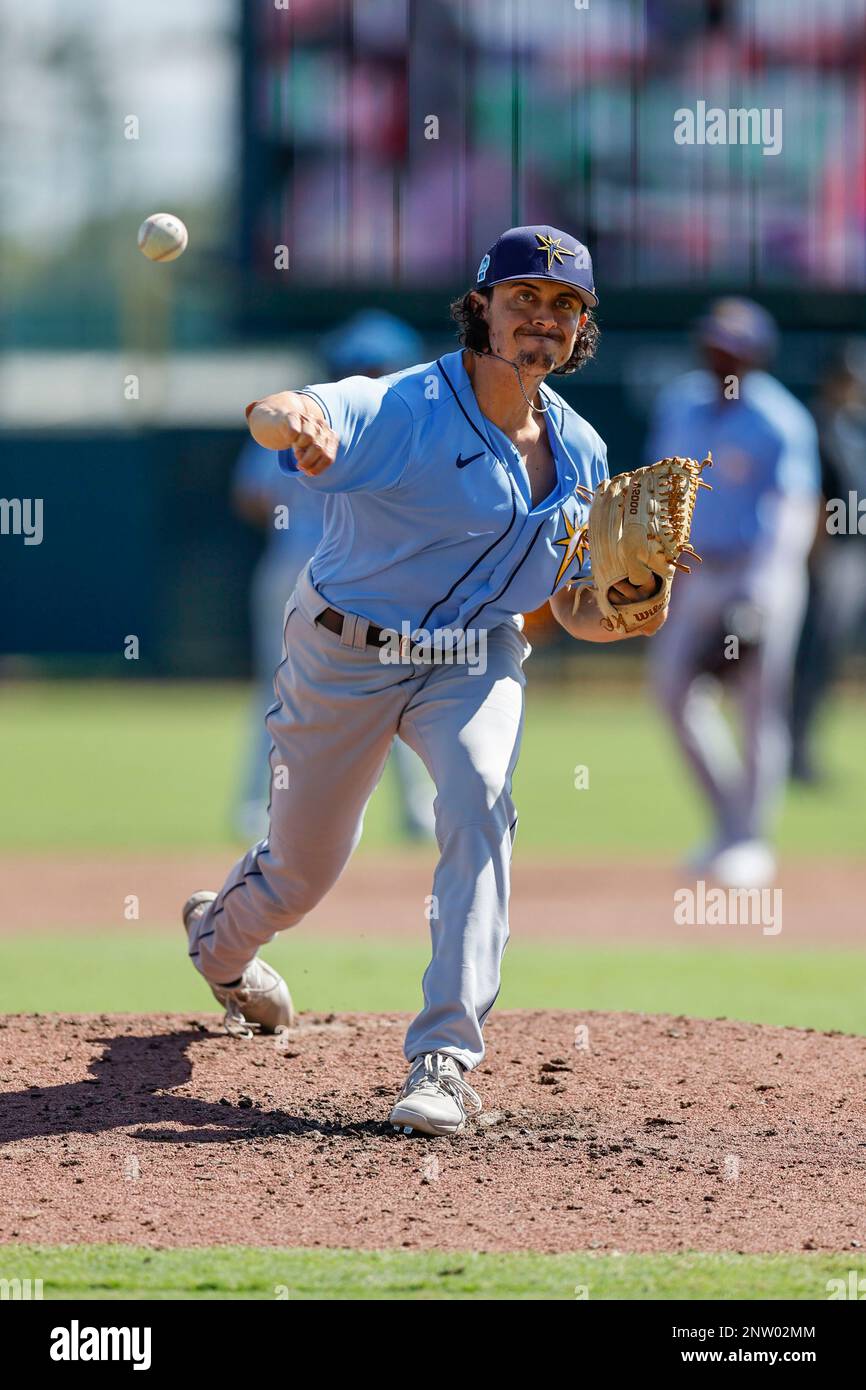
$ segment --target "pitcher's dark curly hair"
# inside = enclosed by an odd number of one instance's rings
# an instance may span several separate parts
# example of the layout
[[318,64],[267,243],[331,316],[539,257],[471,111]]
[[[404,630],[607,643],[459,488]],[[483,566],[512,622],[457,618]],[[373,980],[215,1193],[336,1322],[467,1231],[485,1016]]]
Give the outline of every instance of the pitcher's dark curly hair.
[[[454,300],[450,306],[450,314],[458,326],[458,340],[462,346],[483,353],[489,350],[489,330],[477,304],[473,302],[473,295],[482,296],[489,304],[493,291],[492,287],[467,291],[463,296]],[[600,330],[589,309],[586,321],[577,331],[573,351],[568,361],[553,370],[553,375],[565,375],[577,371],[595,356],[600,338]]]

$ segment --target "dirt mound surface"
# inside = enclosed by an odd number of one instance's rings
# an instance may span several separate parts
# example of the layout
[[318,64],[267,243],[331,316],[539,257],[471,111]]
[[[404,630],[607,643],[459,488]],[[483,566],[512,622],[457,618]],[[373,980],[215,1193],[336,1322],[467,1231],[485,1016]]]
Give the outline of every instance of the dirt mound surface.
[[239,1041],[224,1035],[214,1016],[24,1016],[0,1020],[0,1240],[133,1242],[157,1247],[214,1244],[564,1251],[577,1250],[839,1251],[866,1245],[866,1038],[664,1016],[501,1011],[487,1024],[488,1058],[471,1077],[487,1107],[479,1123],[457,1138],[432,1140],[396,1134],[387,1123],[388,1108],[406,1072],[401,1049],[406,1016],[304,1016],[290,1036]]

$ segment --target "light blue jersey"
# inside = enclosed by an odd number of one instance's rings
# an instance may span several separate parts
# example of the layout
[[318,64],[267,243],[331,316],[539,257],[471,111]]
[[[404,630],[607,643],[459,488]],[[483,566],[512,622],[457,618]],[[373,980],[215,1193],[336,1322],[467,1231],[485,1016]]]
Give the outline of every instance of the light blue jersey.
[[605,444],[587,422],[546,385],[540,392],[550,411],[544,415],[558,480],[553,492],[533,508],[528,473],[513,442],[481,413],[459,351],[375,381],[360,376],[303,389],[320,404],[341,443],[334,463],[316,478],[298,472],[292,451],[279,452],[280,468],[298,476],[306,488],[327,494],[324,535],[312,561],[311,578],[327,602],[383,627],[440,628],[491,628],[538,608],[568,581],[590,573],[584,534],[589,505],[574,491],[578,485],[593,490],[608,475]]
[[647,462],[674,455],[702,458],[711,450],[714,467],[704,475],[714,490],[696,510],[690,540],[702,557],[750,552],[772,540],[778,499],[798,495],[817,498],[820,490],[820,469],[816,429],[810,413],[784,386],[766,372],[750,371],[741,378],[739,400],[720,399],[718,382],[708,371],[694,371],[675,381],[659,400],[647,445]]

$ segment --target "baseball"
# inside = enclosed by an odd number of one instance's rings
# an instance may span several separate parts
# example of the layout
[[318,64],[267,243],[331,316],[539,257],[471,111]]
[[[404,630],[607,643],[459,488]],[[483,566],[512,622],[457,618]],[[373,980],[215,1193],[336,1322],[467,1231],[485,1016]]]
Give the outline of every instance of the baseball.
[[139,228],[137,242],[140,250],[151,261],[162,262],[174,260],[184,252],[188,244],[188,232],[184,223],[175,215],[168,213],[156,213],[147,217]]

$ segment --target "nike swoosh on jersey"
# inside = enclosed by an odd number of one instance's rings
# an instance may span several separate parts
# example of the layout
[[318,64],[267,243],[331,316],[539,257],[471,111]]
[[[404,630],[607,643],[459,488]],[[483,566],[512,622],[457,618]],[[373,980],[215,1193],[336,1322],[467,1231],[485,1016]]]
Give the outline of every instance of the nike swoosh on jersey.
[[456,461],[457,468],[463,468],[476,459],[482,456],[485,451],[481,451],[467,458],[463,458],[462,454],[458,454]]

